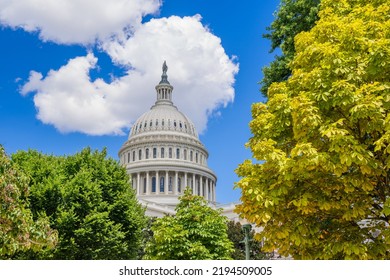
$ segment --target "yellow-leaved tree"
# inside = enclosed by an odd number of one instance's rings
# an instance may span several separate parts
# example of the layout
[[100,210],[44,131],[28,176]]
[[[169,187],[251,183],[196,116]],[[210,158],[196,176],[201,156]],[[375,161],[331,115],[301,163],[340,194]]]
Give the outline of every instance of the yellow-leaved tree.
[[317,24],[309,31],[298,34],[295,39],[296,53],[291,65],[292,74],[287,81],[272,84],[268,91],[268,102],[254,104],[252,108],[253,119],[249,125],[253,134],[247,145],[251,148],[254,160],[247,160],[237,168],[237,173],[241,178],[236,187],[242,190],[241,204],[235,209],[244,218],[264,228],[259,237],[265,240],[264,250],[277,250],[282,255],[300,259],[390,259],[390,36],[390,0],[322,0]]

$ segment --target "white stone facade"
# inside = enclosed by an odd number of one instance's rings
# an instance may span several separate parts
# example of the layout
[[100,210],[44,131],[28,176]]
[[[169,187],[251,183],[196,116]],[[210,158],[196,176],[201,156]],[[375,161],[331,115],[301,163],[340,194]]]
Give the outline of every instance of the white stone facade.
[[124,143],[119,152],[120,161],[126,168],[131,178],[133,186],[141,203],[147,206],[147,214],[153,216],[161,216],[165,213],[171,214],[178,202],[178,198],[187,186],[191,188],[194,194],[201,195],[211,204],[215,204],[216,198],[216,184],[217,178],[213,171],[207,167],[208,152],[200,141],[194,125],[172,102],[172,95],[173,87],[169,84],[166,73],[168,68],[164,62],[162,79],[156,87],[157,100],[150,110],[139,117],[132,127],[128,140]]

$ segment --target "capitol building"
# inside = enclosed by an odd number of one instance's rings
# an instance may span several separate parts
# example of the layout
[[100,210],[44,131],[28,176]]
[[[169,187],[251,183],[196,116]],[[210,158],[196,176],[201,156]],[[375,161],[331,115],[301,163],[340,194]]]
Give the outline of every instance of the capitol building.
[[[174,105],[172,98],[173,86],[169,83],[167,73],[168,67],[164,61],[161,80],[156,87],[156,100],[154,105],[134,122],[127,141],[123,144],[119,151],[119,158],[121,163],[126,169],[130,176],[132,185],[135,190],[140,203],[146,206],[146,215],[160,217],[166,214],[175,214],[174,210],[179,201],[178,199],[187,186],[191,188],[193,194],[203,196],[211,207],[217,207],[216,201],[216,189],[217,175],[208,167],[207,160],[209,155],[206,148],[201,142],[195,127],[191,120]],[[233,204],[219,207],[223,209],[223,214],[233,219]]]

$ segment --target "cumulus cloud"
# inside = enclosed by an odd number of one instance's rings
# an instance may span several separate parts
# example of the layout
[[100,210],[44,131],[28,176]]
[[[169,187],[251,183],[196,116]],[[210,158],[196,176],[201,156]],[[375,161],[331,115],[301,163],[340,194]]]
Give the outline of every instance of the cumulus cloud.
[[233,101],[234,97],[234,76],[238,70],[238,65],[227,56],[221,44],[221,40],[201,24],[199,16],[181,18],[174,16],[168,18],[154,19],[143,25],[123,45],[115,41],[107,42],[102,46],[117,64],[130,66],[127,74],[108,83],[99,79],[92,82],[88,72],[99,62],[93,54],[73,59],[58,70],[51,70],[44,78],[41,73],[31,72],[29,80],[22,89],[21,93],[35,92],[34,101],[38,111],[38,117],[42,122],[53,125],[62,132],[77,131],[93,135],[114,134],[121,134],[144,112],[149,109],[156,99],[154,87],[160,80],[162,62],[166,59],[169,69],[168,74],[170,83],[174,86],[173,100],[180,110],[191,118],[200,133],[206,129],[208,117],[215,111]]
[[135,29],[140,25],[144,15],[156,13],[159,9],[161,5],[161,0],[55,0],[51,1],[43,0],[0,0],[0,21],[3,25],[15,28],[22,28],[27,32],[37,31],[43,40],[66,44],[88,44],[93,43],[97,40],[105,40],[110,37],[115,36],[122,38],[124,34]]
[[97,60],[91,53],[84,57],[78,57],[70,60],[67,65],[63,66],[57,71],[51,70],[44,79],[42,74],[34,71],[30,73],[29,81],[24,85],[20,92],[24,95],[32,91],[36,91],[34,98],[34,103],[38,110],[37,118],[44,123],[54,125],[60,132],[70,132],[79,131],[90,135],[113,134],[120,134],[123,127],[126,126],[126,121],[120,118],[114,113],[115,108],[116,90],[121,84],[117,82],[113,82],[110,86],[111,90],[109,94],[105,91],[108,85],[101,79],[90,81],[89,70],[95,67]]

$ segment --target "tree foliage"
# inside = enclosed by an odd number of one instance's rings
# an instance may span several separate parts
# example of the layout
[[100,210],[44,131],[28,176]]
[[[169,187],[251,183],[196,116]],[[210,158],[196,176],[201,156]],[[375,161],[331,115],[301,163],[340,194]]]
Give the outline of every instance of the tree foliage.
[[263,78],[261,82],[261,91],[266,97],[269,86],[274,82],[286,81],[291,74],[291,69],[289,65],[293,58],[295,53],[294,37],[301,32],[310,30],[318,19],[318,13],[320,2],[320,0],[282,0],[279,8],[275,15],[275,19],[267,29],[270,33],[265,34],[264,37],[271,40],[271,52],[275,51],[275,49],[280,48],[282,54],[276,56],[274,61],[270,65],[263,68]]
[[221,211],[210,208],[204,198],[200,196],[192,195],[191,191],[188,187],[180,198],[180,203],[176,206],[176,216],[167,216],[157,219],[152,226],[153,236],[150,242],[147,243],[146,250],[145,259],[164,260],[180,259],[183,260],[195,260],[214,259],[212,260],[230,259],[233,248],[227,234],[227,218],[221,215]]
[[11,258],[17,253],[29,250],[36,251],[46,248],[50,248],[54,247],[57,241],[57,232],[52,230],[49,225],[48,219],[42,215],[38,215],[37,219],[34,222],[33,216],[28,206],[28,179],[26,175],[18,169],[15,165],[6,155],[2,146],[0,144],[0,259],[6,259]]
[[265,103],[254,104],[252,108],[253,121],[249,124],[253,135],[248,144],[256,161],[247,160],[237,168],[237,174],[243,178],[236,184],[242,191],[242,204],[236,208],[244,218],[265,228],[260,236],[266,239],[264,248],[270,251],[276,249],[283,255],[290,255],[297,259],[390,259],[390,35],[390,9],[388,0],[365,1],[361,0],[322,0],[320,18],[315,27],[308,32],[304,32],[296,36],[296,55],[292,63],[292,75],[287,81],[273,84],[268,91],[269,100]]
[[33,215],[43,212],[50,218],[51,226],[59,231],[59,241],[54,250],[37,253],[30,252],[19,257],[24,258],[67,259],[136,259],[142,236],[142,230],[146,221],[143,207],[139,204],[131,187],[125,170],[115,161],[106,157],[106,151],[99,152],[86,148],[79,153],[71,156],[60,157],[44,155],[36,151],[18,152],[12,156],[13,161],[22,167],[25,172],[30,176],[31,193],[30,198]]
[[[230,240],[234,246],[234,251],[232,254],[232,258],[235,260],[245,260],[246,256],[245,255],[245,245],[243,241],[245,237],[244,230],[243,232],[242,226],[239,222],[229,221],[228,224],[228,236]],[[262,260],[268,258],[266,254],[262,251],[262,246],[261,242],[255,239],[255,231],[251,230],[249,238],[251,239],[250,246],[250,260]]]

